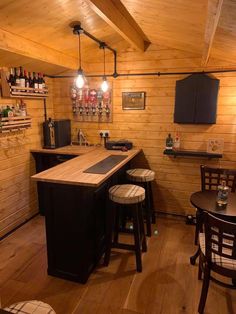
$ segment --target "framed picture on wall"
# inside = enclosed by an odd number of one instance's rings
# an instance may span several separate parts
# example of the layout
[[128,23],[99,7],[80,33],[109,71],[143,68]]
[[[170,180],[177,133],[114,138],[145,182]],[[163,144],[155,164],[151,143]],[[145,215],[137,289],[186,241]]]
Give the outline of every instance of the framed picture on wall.
[[146,93],[144,92],[122,92],[122,109],[125,110],[144,110],[145,108],[145,101]]
[[223,153],[224,145],[224,139],[209,139],[207,143],[207,153],[216,153],[221,154]]

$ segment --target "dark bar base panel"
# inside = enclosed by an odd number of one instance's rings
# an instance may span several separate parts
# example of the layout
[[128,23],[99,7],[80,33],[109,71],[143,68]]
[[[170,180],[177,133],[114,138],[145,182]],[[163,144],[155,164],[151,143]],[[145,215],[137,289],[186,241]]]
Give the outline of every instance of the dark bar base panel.
[[43,182],[43,193],[41,200],[45,213],[48,263],[48,274],[50,275],[77,282],[84,283],[88,280],[90,274],[98,263],[104,253],[105,247],[105,232],[106,210],[108,206],[107,192],[109,187],[114,184],[120,183],[124,183],[126,170],[129,165],[126,165],[105,182],[96,188],[89,187],[68,185],[49,183]]

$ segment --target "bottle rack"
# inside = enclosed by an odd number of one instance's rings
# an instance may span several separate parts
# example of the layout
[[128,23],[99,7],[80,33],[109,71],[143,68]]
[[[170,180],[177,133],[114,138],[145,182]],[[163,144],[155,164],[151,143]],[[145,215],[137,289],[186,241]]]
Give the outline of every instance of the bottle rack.
[[1,70],[1,81],[2,93],[2,97],[9,98],[20,98],[18,97],[27,98],[43,98],[48,97],[48,89],[46,88],[42,89],[28,88],[24,87],[24,91],[22,91],[22,87],[13,86],[12,88],[8,83],[5,71]]
[[0,133],[12,132],[17,131],[23,130],[28,128],[31,127],[31,117],[27,116],[19,116],[17,117],[5,117],[0,119]]

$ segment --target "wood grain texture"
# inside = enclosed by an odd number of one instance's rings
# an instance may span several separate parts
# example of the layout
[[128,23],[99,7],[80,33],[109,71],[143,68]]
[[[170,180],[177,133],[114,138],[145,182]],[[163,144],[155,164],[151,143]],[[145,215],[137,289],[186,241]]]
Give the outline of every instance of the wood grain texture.
[[[29,116],[33,115],[31,128],[23,131],[0,134],[0,236],[1,236],[10,231],[21,223],[28,219],[38,212],[36,184],[30,181],[30,175],[34,174],[35,172],[34,160],[30,153],[31,148],[42,144],[42,122],[44,121],[43,100],[27,99],[25,100]],[[47,108],[49,116],[53,116],[53,112],[52,93],[47,100]],[[0,98],[0,105],[15,105],[16,101],[15,99]],[[49,90],[52,92],[52,86],[50,80],[48,79]]]
[[[102,147],[97,147],[91,151],[57,166],[39,173],[32,176],[32,180],[37,181],[56,183],[87,186],[98,186],[110,177],[114,173],[127,163],[139,153],[141,149],[133,149],[127,152],[115,151],[111,151],[107,150]],[[105,174],[101,174],[85,173],[84,171],[111,155],[123,155],[128,157],[122,161]]]
[[[146,167],[155,171],[156,179],[153,185],[156,209],[184,214],[195,213],[189,202],[189,198],[192,193],[200,189],[200,163],[218,167],[236,168],[236,139],[235,135],[236,111],[236,75],[232,73],[224,73],[215,75],[220,81],[217,114],[217,123],[212,125],[194,125],[174,124],[173,120],[175,96],[175,81],[184,78],[180,75],[155,77],[121,77],[112,81],[113,87],[113,123],[98,123],[76,122],[72,123],[72,132],[74,139],[80,127],[91,143],[99,143],[99,129],[110,130],[110,137],[115,140],[126,138],[133,141],[134,145],[143,149],[143,156],[137,156],[136,166],[141,168]],[[181,148],[192,150],[206,151],[208,139],[215,138],[224,139],[224,153],[222,160],[211,160],[200,158],[172,158],[162,154],[165,147],[165,140],[169,132],[174,136],[177,131],[181,134]],[[172,71],[177,71],[181,68],[187,68],[193,70],[195,66],[195,58],[193,54],[189,54],[176,50],[166,50],[156,47],[156,51],[152,50],[149,56],[161,56],[162,68],[172,67]],[[66,79],[58,80],[54,79],[54,94],[55,116],[59,118],[64,116],[72,118],[71,108],[69,104],[69,89],[72,81]],[[122,54],[122,61],[119,65],[119,71],[133,71],[137,61],[140,68],[145,71],[156,70],[156,62],[152,63],[152,58],[148,62],[149,51],[146,51],[143,62],[141,53],[129,52]],[[146,105],[145,110],[122,110],[122,94],[125,92],[146,91]],[[95,71],[100,68],[100,64],[94,63],[89,66]]]
[[[135,258],[133,252],[114,250],[108,267],[99,266],[92,274],[88,282],[84,285],[60,279],[47,275],[47,263],[45,239],[44,218],[38,216],[22,227],[9,237],[0,242],[0,294],[3,307],[19,301],[36,299],[50,304],[58,314],[150,314],[182,313],[189,314],[197,313],[197,308],[200,295],[202,282],[197,280],[198,267],[189,265],[189,256],[196,250],[193,244],[194,232],[194,227],[185,224],[184,220],[176,219],[169,219],[158,217],[157,225],[153,228],[158,230],[158,235],[150,238],[148,242],[148,252],[143,255],[143,273],[135,273]],[[236,313],[236,300],[234,291],[217,286],[217,288],[211,282],[205,310],[208,314]],[[130,243],[130,235],[123,236],[121,240]]]
[[111,0],[107,1],[101,0],[90,0],[89,2],[93,10],[103,19],[117,32],[127,41],[134,47],[142,51],[146,50],[150,44],[147,38],[141,29],[127,10],[123,4],[120,0],[114,0],[116,1]]

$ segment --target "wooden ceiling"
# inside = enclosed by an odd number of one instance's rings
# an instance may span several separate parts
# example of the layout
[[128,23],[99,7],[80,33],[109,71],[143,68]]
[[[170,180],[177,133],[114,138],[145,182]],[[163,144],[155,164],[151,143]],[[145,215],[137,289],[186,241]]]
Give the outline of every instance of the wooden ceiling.
[[[48,74],[57,74],[69,69],[76,69],[78,65],[78,38],[73,34],[69,24],[75,21],[80,21],[83,28],[96,37],[117,49],[119,54],[123,51],[133,49],[145,53],[145,49],[150,49],[154,45],[178,49],[197,54],[202,60],[202,66],[207,66],[209,58],[217,59],[225,61],[225,66],[235,64],[236,56],[236,4],[235,0],[200,0],[196,1],[182,0],[121,0],[62,0],[43,0],[39,1],[25,0],[0,0],[0,66],[26,66],[30,69],[44,71]],[[101,56],[101,52],[93,41],[85,36],[81,36],[83,62],[89,61]]]

